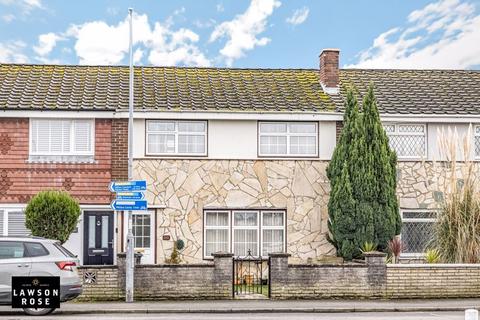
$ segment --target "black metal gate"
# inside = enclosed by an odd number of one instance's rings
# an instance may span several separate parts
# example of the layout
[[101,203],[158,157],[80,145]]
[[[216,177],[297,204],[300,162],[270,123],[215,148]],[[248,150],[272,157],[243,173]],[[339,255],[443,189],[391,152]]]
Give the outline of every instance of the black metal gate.
[[250,249],[247,256],[238,256],[233,258],[233,298],[270,298],[270,277],[269,273],[270,267],[270,262],[269,258],[257,257],[252,256]]

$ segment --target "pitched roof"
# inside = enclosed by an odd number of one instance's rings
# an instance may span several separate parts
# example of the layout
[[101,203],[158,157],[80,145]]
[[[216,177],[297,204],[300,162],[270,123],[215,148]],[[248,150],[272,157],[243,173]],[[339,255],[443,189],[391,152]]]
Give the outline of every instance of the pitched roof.
[[[365,93],[369,84],[373,82],[380,112],[384,114],[411,114],[474,115],[480,114],[480,71],[450,70],[374,70],[352,69],[342,69],[340,73],[341,95],[345,96],[347,87],[354,88],[360,95]],[[336,98],[337,109],[343,109],[343,103]]]
[[[159,111],[246,111],[272,112],[287,111],[303,112],[334,111],[335,105],[328,95],[323,92],[316,73],[309,70],[234,69],[162,67],[135,67],[135,106],[136,110]],[[0,109],[81,110],[117,110],[128,109],[128,67],[112,66],[63,66],[41,65],[0,65]]]
[[[341,95],[329,95],[323,92],[320,84],[318,69],[238,69],[216,68],[160,67],[135,67],[135,108],[139,111],[212,111],[233,112],[242,111],[265,112],[323,112],[342,111],[346,88],[352,88],[361,96],[372,81],[375,86],[375,92],[381,113],[395,114],[480,114],[480,71],[439,70],[378,70],[340,69]],[[30,65],[0,64],[0,110],[65,110],[120,111],[128,109],[128,67],[115,66]]]

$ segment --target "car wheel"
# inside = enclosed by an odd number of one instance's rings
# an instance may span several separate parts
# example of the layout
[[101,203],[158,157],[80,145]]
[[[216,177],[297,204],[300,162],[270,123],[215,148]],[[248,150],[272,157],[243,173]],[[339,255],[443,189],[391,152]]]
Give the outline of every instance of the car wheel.
[[24,312],[28,315],[37,316],[47,315],[54,311],[56,309],[54,308],[23,308]]

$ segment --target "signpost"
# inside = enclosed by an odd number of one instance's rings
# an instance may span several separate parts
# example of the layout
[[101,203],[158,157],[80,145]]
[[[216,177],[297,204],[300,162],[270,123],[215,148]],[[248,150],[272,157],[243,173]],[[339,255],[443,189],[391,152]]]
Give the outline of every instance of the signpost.
[[126,192],[141,191],[145,191],[146,189],[146,181],[144,180],[135,180],[133,181],[114,181],[110,183],[109,188],[111,192]]
[[143,200],[145,197],[143,192],[117,192],[116,199],[117,200]]
[[118,199],[111,202],[111,207],[113,210],[120,211],[143,211],[147,210],[147,201],[145,200],[118,200]]

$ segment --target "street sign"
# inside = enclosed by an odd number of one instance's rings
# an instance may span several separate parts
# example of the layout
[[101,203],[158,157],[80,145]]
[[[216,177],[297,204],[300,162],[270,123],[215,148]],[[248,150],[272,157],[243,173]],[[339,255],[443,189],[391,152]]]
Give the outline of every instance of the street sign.
[[143,192],[119,192],[117,193],[116,194],[116,200],[142,200],[146,197],[145,196]]
[[145,200],[135,200],[131,201],[121,200],[115,200],[111,202],[111,207],[113,210],[120,211],[143,211],[147,210],[147,201]]
[[111,192],[124,192],[141,191],[145,191],[146,189],[146,181],[144,180],[135,180],[133,181],[114,181],[110,183],[109,188]]

